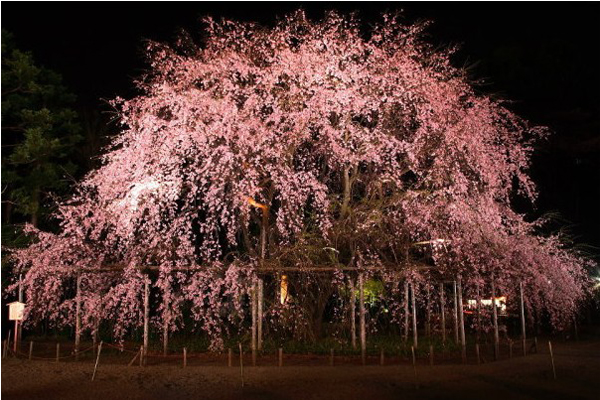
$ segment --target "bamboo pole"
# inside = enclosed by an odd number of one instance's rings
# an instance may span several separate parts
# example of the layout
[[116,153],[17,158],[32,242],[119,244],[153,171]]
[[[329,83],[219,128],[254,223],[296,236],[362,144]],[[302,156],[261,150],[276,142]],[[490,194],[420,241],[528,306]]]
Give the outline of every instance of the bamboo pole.
[[29,349],[29,353],[28,358],[31,362],[32,359],[33,345],[33,343],[35,342],[31,341],[30,340]]
[[413,369],[415,382],[415,388],[418,389],[419,387],[417,378],[416,361],[415,350],[414,346],[411,346],[412,360]]
[[434,349],[433,345],[430,345],[429,348],[429,357],[430,365],[433,366],[434,364]]
[[457,343],[458,345],[459,340],[458,313],[458,309],[457,290],[457,286],[456,281],[453,281],[453,287],[454,309],[454,327],[455,343]]
[[251,301],[252,325],[251,345],[252,359],[252,363],[254,367],[256,364],[257,337],[257,288],[256,279],[255,276],[252,280]]
[[55,362],[59,363],[60,347],[60,343],[57,343],[56,346],[56,357]]
[[445,309],[445,300],[444,285],[442,281],[440,284],[440,304],[441,320],[442,342],[445,346],[446,338],[446,330]]
[[96,358],[96,360],[93,373],[91,380],[94,381],[99,363],[100,356],[103,342],[101,340],[98,348],[98,352]]
[[144,366],[146,363],[146,358],[148,353],[149,337],[149,305],[150,289],[149,287],[150,281],[149,277],[145,277],[144,284],[144,320],[143,331],[144,329],[143,336],[143,352],[142,357]]
[[243,363],[243,353],[242,344],[240,343],[238,343],[239,350],[240,368],[241,386],[244,387],[244,382]]
[[479,342],[481,333],[481,290],[479,282],[477,285],[477,324],[476,337],[476,341]]
[[79,354],[81,338],[81,285],[82,275],[78,273],[76,284],[76,300],[75,331],[75,359],[79,361]]
[[6,339],[4,340],[3,341],[3,354],[2,352],[3,358],[6,358],[8,345],[8,341]]
[[144,357],[145,355],[145,350],[143,345],[141,346],[140,347],[140,351],[139,366],[142,367],[144,365],[145,361]]
[[496,303],[496,299],[495,282],[493,274],[492,277],[491,287],[492,291],[492,304],[493,316],[494,338],[494,359],[498,361],[499,355],[499,339],[498,320]]
[[351,333],[351,338],[352,347],[355,351],[357,347],[356,336],[356,297],[354,281],[350,278],[350,311]]
[[263,299],[264,283],[263,279],[259,278],[257,284],[258,293],[257,294],[257,350],[260,351],[262,350],[263,336]]
[[429,338],[431,334],[431,314],[430,293],[430,286],[428,282],[426,285],[426,336]]
[[404,339],[405,343],[408,339],[409,323],[409,286],[408,281],[405,281],[404,286],[404,292],[405,296],[404,303]]
[[556,381],[557,377],[556,372],[554,359],[552,345],[550,340],[548,343],[551,360],[553,375],[553,376]]
[[462,363],[466,363],[466,346],[465,329],[464,314],[462,296],[462,279],[460,276],[458,279],[458,306],[459,310],[460,328],[461,352]]
[[334,366],[334,350],[332,347],[330,350],[329,364],[330,366]]
[[169,319],[167,315],[166,314],[166,308],[165,311],[165,315],[163,319],[163,355],[166,356],[168,352],[168,341]]
[[184,368],[187,367],[187,349],[185,346],[183,349],[183,366]]
[[413,345],[415,349],[418,348],[418,338],[417,323],[416,304],[415,291],[414,287],[414,283],[411,283],[410,286],[412,309],[412,315],[413,341]]
[[365,316],[364,281],[364,277],[362,273],[359,273],[359,308],[360,330],[361,352],[362,364],[365,365],[366,363],[366,323]]
[[278,350],[278,367],[282,367],[283,365],[283,349],[280,347]]
[[527,355],[526,340],[526,332],[525,317],[524,300],[523,285],[522,281],[519,282],[520,302],[520,306],[521,328],[521,336],[523,351],[523,355],[525,356]]

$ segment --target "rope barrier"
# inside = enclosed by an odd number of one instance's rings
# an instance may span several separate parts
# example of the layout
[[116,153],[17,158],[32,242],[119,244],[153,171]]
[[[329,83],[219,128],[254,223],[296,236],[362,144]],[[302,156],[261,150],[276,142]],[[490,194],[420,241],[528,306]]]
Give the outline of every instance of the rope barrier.
[[[12,355],[17,356],[21,356],[25,358],[29,359],[29,354],[18,351],[15,354],[14,350],[10,349],[9,350],[9,351]],[[54,361],[58,358],[55,357],[41,357],[32,355],[31,358],[34,359],[39,360]],[[58,357],[59,360],[64,359],[72,358],[77,356],[77,354],[73,353],[72,354],[64,356],[60,356]],[[80,355],[93,349],[94,345],[85,349],[78,351],[78,355]]]

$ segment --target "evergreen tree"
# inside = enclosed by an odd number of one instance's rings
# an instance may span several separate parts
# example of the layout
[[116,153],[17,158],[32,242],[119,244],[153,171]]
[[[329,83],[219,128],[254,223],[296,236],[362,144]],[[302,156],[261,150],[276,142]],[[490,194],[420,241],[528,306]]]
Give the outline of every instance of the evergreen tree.
[[66,183],[75,170],[75,165],[71,160],[75,144],[81,140],[79,123],[76,112],[69,107],[75,100],[75,96],[63,85],[61,76],[55,72],[35,64],[32,54],[16,49],[11,33],[2,30],[2,201],[5,208],[3,223],[11,223],[16,212],[18,219],[26,218],[34,225],[38,225],[39,218],[49,213],[51,193],[59,194],[68,186]]

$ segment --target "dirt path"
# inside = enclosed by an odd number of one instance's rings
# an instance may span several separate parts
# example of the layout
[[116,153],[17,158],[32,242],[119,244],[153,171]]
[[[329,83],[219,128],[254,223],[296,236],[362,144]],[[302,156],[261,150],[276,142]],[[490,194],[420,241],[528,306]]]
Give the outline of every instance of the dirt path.
[[600,341],[571,344],[556,344],[555,348],[558,379],[554,382],[548,353],[544,353],[481,365],[446,365],[432,366],[418,365],[417,370],[417,390],[411,365],[371,366],[364,367],[349,365],[332,367],[322,366],[250,367],[244,368],[245,388],[241,388],[239,367],[230,368],[219,366],[194,366],[186,368],[171,366],[128,367],[121,365],[100,365],[95,382],[90,381],[93,365],[89,363],[59,363],[10,359],[2,359],[2,399],[9,399],[213,399],[345,399],[437,399],[441,398],[482,399],[600,399]]

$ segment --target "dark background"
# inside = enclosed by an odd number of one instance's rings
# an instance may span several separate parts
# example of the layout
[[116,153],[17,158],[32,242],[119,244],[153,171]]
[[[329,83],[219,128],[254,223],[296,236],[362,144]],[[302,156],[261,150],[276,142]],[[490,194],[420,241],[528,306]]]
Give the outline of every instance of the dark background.
[[[277,18],[302,6],[311,18],[321,18],[325,10],[334,9],[344,12],[358,11],[365,24],[377,20],[382,11],[403,9],[407,23],[425,19],[435,21],[428,31],[429,41],[437,45],[459,44],[462,50],[453,58],[456,65],[467,65],[474,79],[484,79],[483,92],[512,100],[510,108],[534,123],[549,126],[553,131],[551,138],[539,144],[531,170],[541,193],[535,209],[528,210],[532,216],[558,210],[578,242],[600,247],[600,76],[600,3],[276,3],[154,3],[23,3],[5,2],[2,6],[2,28],[13,32],[18,47],[32,52],[37,62],[62,74],[66,85],[78,96],[77,109],[84,113],[110,110],[103,99],[111,99],[118,95],[127,98],[135,94],[132,82],[144,70],[143,40],[173,41],[181,27],[199,38],[201,17],[208,15],[272,25]],[[116,127],[110,126],[104,131],[108,135],[116,133]]]

